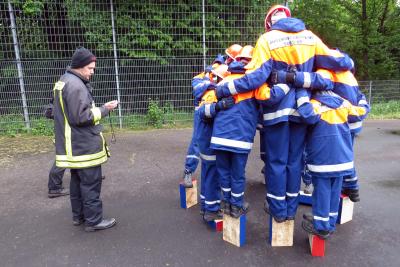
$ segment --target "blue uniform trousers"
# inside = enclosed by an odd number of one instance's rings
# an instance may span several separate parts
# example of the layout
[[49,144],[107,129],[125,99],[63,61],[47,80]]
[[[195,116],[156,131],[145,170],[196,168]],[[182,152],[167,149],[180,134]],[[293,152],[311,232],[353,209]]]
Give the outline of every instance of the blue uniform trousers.
[[329,178],[312,176],[312,181],[314,188],[312,198],[312,208],[314,228],[318,230],[323,230],[333,232],[336,228],[336,222],[337,220],[340,201],[340,197],[343,177],[333,177]]
[[199,150],[197,140],[196,138],[198,125],[199,121],[199,117],[195,115],[194,114],[193,129],[192,138],[189,146],[187,152],[187,154],[185,162],[185,170],[190,171],[188,172],[194,173],[198,165],[199,161]]
[[286,190],[287,176],[287,171],[286,167],[288,158],[289,146],[289,122],[285,121],[272,125],[264,126],[266,134],[264,135],[266,156],[266,166],[264,175],[266,179],[266,188],[267,192],[266,199],[269,205],[270,212],[274,217],[283,218],[287,218]]
[[226,202],[239,207],[243,207],[243,200],[245,188],[245,169],[248,157],[248,153],[235,153],[228,151],[220,150],[216,150],[217,162],[217,170],[221,179],[221,187],[223,195],[223,200]]
[[[351,175],[347,175],[343,177],[343,186],[342,184],[343,189],[359,189],[358,179],[355,167],[354,167]],[[352,145],[354,149],[354,143],[356,134],[352,132],[351,133]]]
[[301,183],[301,176],[304,166],[304,158],[303,158],[305,146],[305,140],[307,132],[307,125],[305,124],[290,122],[289,125],[290,130],[289,147],[288,159],[287,168],[286,195],[287,207],[287,216],[294,217],[296,213],[298,205],[298,197],[300,189]]

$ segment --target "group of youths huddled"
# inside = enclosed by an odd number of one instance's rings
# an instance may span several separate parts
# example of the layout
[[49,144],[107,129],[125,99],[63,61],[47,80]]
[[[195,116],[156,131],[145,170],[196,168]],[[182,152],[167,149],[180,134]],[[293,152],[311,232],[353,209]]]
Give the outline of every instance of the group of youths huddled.
[[290,10],[286,6],[274,5],[265,16],[265,33],[261,35],[255,46],[234,44],[226,49],[225,56],[219,55],[205,71],[193,78],[192,83],[195,102],[194,129],[191,143],[188,150],[183,181],[184,187],[192,187],[192,175],[201,157],[201,181],[200,192],[201,214],[206,222],[222,218],[223,213],[237,218],[249,211],[249,204],[244,200],[245,184],[245,169],[257,128],[260,132],[260,143],[261,157],[265,165],[263,169],[266,185],[266,198],[263,209],[279,223],[294,219],[298,207],[302,173],[306,186],[313,184],[312,201],[312,214],[303,214],[302,228],[306,231],[326,239],[335,231],[341,193],[348,195],[353,202],[359,201],[359,187],[354,165],[353,143],[355,135],[361,131],[362,123],[369,111],[369,106],[354,76],[354,63],[348,55],[336,49],[330,49],[298,19],[291,17]]

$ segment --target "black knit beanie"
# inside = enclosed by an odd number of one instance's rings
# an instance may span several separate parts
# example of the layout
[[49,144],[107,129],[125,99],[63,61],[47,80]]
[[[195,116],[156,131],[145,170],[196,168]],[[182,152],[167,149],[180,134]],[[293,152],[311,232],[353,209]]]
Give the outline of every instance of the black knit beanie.
[[77,48],[72,57],[71,62],[71,68],[74,69],[81,68],[91,63],[96,61],[96,57],[87,49],[83,47],[78,47],[80,48]]

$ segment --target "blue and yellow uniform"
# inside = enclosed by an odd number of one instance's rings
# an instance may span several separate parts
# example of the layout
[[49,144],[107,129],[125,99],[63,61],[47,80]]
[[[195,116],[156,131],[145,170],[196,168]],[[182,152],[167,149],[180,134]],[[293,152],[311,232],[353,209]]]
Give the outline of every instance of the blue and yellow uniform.
[[[271,89],[265,84],[258,89],[235,95],[234,94],[235,104],[232,108],[221,111],[215,117],[213,130],[210,147],[216,151],[217,159],[217,167],[221,180],[221,187],[223,194],[224,201],[238,207],[242,207],[245,187],[245,168],[249,154],[253,145],[259,113],[257,100],[263,103],[278,103],[286,94],[289,90],[286,85],[278,85]],[[242,77],[246,73],[245,65],[241,62],[234,62],[229,65],[228,71],[232,74],[224,78],[223,82],[229,82]]]
[[[316,73],[300,72],[296,73],[294,84],[294,86],[313,89],[324,90],[331,90],[338,95],[348,101],[355,106],[362,106],[369,112],[370,108],[366,100],[365,96],[360,90],[356,79],[351,71],[345,71],[335,72],[323,69],[319,69]],[[343,188],[359,190],[357,174],[354,168],[352,174],[344,177],[343,184]],[[354,139],[356,134],[360,133],[362,126],[362,122],[350,115],[349,118],[349,125],[351,133],[352,143],[354,147]]]
[[309,102],[305,102],[298,109],[299,114],[306,123],[313,124],[309,129],[306,142],[307,166],[312,177],[312,181],[314,188],[312,200],[313,218],[314,228],[319,231],[334,231],[338,213],[340,195],[343,177],[352,173],[354,166],[354,158],[349,124],[348,120],[350,116],[355,120],[361,121],[367,116],[367,108],[360,106],[355,106],[331,91],[320,91],[313,94],[313,99]]
[[210,212],[217,212],[220,208],[221,197],[220,196],[220,181],[216,167],[216,158],[215,151],[210,146],[210,142],[213,130],[213,119],[216,115],[215,104],[217,100],[214,89],[204,91],[204,93],[199,104],[199,108],[196,113],[198,123],[196,139],[198,143],[199,147],[201,162],[201,188],[203,189],[204,205],[204,210]]
[[[324,68],[336,70],[344,70],[352,68],[352,60],[337,51],[331,50],[314,34],[306,29],[304,24],[301,20],[293,18],[283,18],[272,25],[271,30],[263,34],[257,42],[249,68],[251,72],[239,79],[234,80],[217,87],[217,98],[247,92],[261,86],[269,77],[272,69],[287,70],[290,66],[294,66],[300,71],[311,71],[315,68]],[[297,206],[297,198],[300,187],[300,175],[302,167],[302,156],[306,131],[306,127],[297,123],[289,124],[289,117],[298,118],[294,115],[296,106],[295,93],[292,89],[281,102],[275,105],[264,108],[264,124],[268,133],[265,137],[267,165],[265,173],[268,177],[267,184],[267,198],[272,216],[282,219],[295,217]]]

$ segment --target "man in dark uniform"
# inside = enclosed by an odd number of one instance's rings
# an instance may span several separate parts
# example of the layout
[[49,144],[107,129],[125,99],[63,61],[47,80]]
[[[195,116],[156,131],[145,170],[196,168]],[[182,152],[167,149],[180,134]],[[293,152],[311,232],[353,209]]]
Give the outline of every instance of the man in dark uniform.
[[60,168],[71,168],[70,195],[74,225],[85,223],[85,231],[91,232],[106,229],[114,226],[116,222],[115,218],[103,219],[102,204],[100,197],[102,178],[101,164],[107,161],[109,154],[105,141],[101,132],[102,127],[99,123],[100,119],[108,115],[110,111],[117,107],[118,101],[114,100],[105,104],[101,107],[96,107],[93,98],[91,85],[89,81],[94,72],[96,62],[96,58],[88,49],[81,47],[76,50],[72,57],[71,64],[54,87],[54,115],[56,158],[56,166]]

